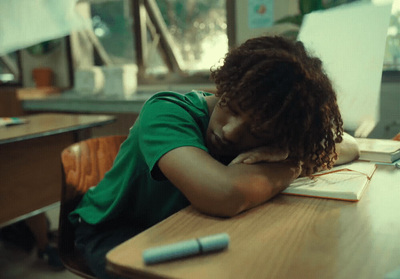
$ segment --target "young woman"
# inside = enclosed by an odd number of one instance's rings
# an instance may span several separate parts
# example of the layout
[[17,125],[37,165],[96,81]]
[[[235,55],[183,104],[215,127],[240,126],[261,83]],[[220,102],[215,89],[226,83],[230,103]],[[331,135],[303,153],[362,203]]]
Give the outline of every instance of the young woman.
[[336,101],[336,96],[330,81],[324,72],[320,60],[309,56],[300,42],[291,42],[279,37],[262,37],[249,40],[226,55],[224,65],[210,72],[217,86],[217,94],[195,91],[185,94],[163,92],[156,94],[146,102],[126,141],[122,145],[112,168],[98,185],[87,192],[79,206],[70,216],[71,222],[76,225],[76,246],[81,249],[93,271],[100,278],[107,278],[104,268],[106,253],[117,245],[190,204],[201,212],[211,215],[229,217],[265,202],[287,187],[300,174],[309,175],[319,169],[332,167],[336,160],[346,162],[354,159],[359,155],[357,146],[350,136],[343,137],[342,121]]

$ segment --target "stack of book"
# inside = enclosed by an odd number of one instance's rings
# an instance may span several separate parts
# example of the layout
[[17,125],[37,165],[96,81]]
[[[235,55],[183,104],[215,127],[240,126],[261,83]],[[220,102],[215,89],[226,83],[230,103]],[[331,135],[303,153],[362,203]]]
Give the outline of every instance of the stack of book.
[[387,139],[381,139],[359,138],[355,138],[359,146],[360,152],[360,156],[359,160],[363,160],[368,161],[380,163],[386,163],[391,164],[395,162],[400,159],[400,141],[396,141]]

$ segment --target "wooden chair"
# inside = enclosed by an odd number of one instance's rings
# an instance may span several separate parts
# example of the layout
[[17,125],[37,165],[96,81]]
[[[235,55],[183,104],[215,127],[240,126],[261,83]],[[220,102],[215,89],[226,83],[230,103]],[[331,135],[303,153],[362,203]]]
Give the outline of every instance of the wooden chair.
[[74,229],[72,225],[68,220],[68,214],[74,209],[80,201],[84,193],[91,187],[96,185],[104,176],[106,172],[110,169],[122,143],[126,138],[126,136],[107,136],[105,137],[95,138],[82,141],[74,144],[63,150],[61,154],[62,168],[62,185],[61,202],[59,222],[59,252],[61,260],[68,270],[84,278],[96,278],[86,264],[84,259],[75,248],[74,243]]

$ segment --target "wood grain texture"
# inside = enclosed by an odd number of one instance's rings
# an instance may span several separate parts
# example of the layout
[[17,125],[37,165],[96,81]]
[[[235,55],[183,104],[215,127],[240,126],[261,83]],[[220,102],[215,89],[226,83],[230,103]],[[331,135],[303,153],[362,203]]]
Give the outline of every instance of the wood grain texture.
[[76,143],[63,150],[61,154],[62,170],[62,182],[61,203],[59,225],[59,241],[58,248],[61,259],[66,267],[72,272],[84,278],[94,278],[94,276],[86,264],[84,259],[80,253],[75,249],[74,240],[74,228],[68,219],[69,213],[74,210],[88,189],[93,186],[97,185],[111,167],[122,143],[128,137],[124,136],[106,136],[104,137],[94,138]]
[[112,167],[115,157],[119,150],[121,144],[126,138],[126,136],[108,136],[110,137],[105,137],[89,139],[72,145],[63,151],[61,155],[62,163],[65,176],[65,181],[68,187],[74,188],[77,192],[84,193],[91,187],[96,185],[104,176],[107,171]]
[[[379,166],[360,202],[339,201],[315,198],[295,197],[280,195],[263,205],[230,219],[213,218],[199,213],[190,206],[110,251],[107,256],[109,271],[131,278],[299,278],[384,278],[385,274],[400,266],[400,186],[400,172],[390,166]],[[231,240],[229,248],[223,252],[195,257],[149,266],[144,265],[141,254],[143,250],[151,247],[222,232],[230,234]]]

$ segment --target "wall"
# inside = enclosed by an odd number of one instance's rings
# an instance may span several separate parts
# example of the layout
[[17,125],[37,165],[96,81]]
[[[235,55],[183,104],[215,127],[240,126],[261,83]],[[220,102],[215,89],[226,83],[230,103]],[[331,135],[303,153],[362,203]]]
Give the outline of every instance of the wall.
[[[395,135],[400,132],[400,77],[396,80],[386,81],[382,81],[380,96],[380,120],[379,122],[369,136],[370,137],[383,138],[391,138]],[[248,3],[252,0],[235,0],[235,25],[236,29],[235,36],[235,46],[245,41],[246,39],[262,35],[275,35],[290,30],[296,30],[296,26],[289,24],[285,24],[268,28],[263,28],[253,29],[249,28],[248,19]],[[298,14],[298,0],[275,0],[274,5],[274,18],[277,20],[287,15],[291,15]],[[352,133],[355,131],[350,131],[348,132]]]
[[[287,24],[283,24],[278,26],[274,26],[269,28],[250,28],[248,22],[248,4],[250,0],[235,0],[235,9],[236,45],[240,44],[249,38],[267,34],[278,34],[289,29],[296,29],[295,25]],[[274,19],[277,20],[287,15],[291,15],[298,14],[298,0],[275,0],[274,5]]]
[[[92,128],[91,133],[91,137],[97,137],[111,135],[128,135],[130,129],[133,125],[137,118],[138,114],[132,113],[120,114],[112,113],[114,114],[109,114],[116,117],[116,121],[114,123],[99,127],[96,127]],[[105,114],[103,113],[98,113],[101,114]]]
[[24,87],[35,87],[34,81],[32,77],[32,69],[39,67],[48,67],[52,69],[54,73],[54,86],[61,88],[66,88],[71,85],[70,76],[69,54],[68,52],[67,39],[62,40],[61,44],[52,51],[50,53],[38,55],[31,55],[28,51],[24,50],[21,51],[22,71],[22,81]]
[[398,81],[394,81],[382,82],[381,88],[380,101],[380,120],[376,127],[371,133],[368,137],[377,138],[393,138],[396,134],[400,133],[400,77]]

